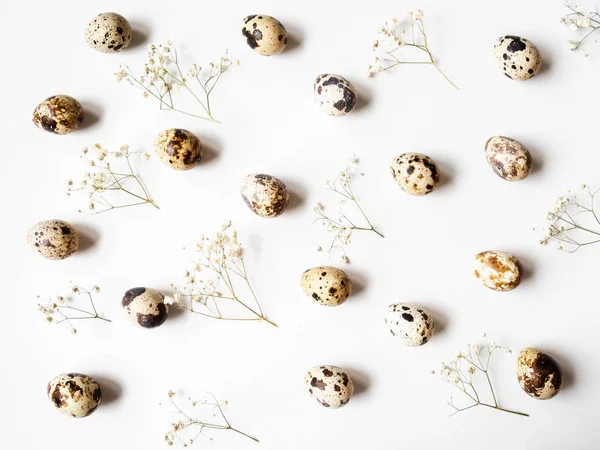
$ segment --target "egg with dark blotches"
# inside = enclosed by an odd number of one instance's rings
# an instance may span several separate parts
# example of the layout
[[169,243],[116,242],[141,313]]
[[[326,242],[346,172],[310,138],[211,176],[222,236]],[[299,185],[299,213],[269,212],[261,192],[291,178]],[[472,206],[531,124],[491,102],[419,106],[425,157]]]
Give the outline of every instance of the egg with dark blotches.
[[402,303],[397,303],[389,306],[385,318],[385,322],[393,336],[400,338],[405,345],[413,347],[422,345],[428,342],[434,334],[434,323],[431,314],[419,307],[410,304]]
[[143,328],[154,328],[160,326],[166,321],[168,313],[168,306],[164,302],[164,296],[160,292],[149,288],[139,287],[128,290],[125,294],[122,300],[122,306],[130,320]]
[[47,395],[56,408],[60,412],[76,418],[81,418],[86,417],[93,413],[99,406],[102,398],[101,389],[98,383],[92,378],[86,375],[75,373],[68,373],[57,376],[50,381],[47,386]]
[[544,400],[552,398],[557,395],[561,388],[563,379],[559,365],[551,356],[535,348],[526,348],[521,351],[517,358],[517,375],[518,381],[523,390],[530,396],[536,399]]
[[339,408],[347,404],[350,400],[354,392],[354,386],[351,378],[344,370],[338,367],[330,365],[316,366],[308,370],[304,379],[306,388],[310,396],[316,399],[318,403],[327,408]]
[[84,118],[84,110],[80,103],[73,97],[66,95],[54,95],[46,99],[37,106],[34,111],[32,117],[33,122],[38,128],[55,134],[62,135],[70,133],[78,129]]
[[351,293],[351,282],[347,274],[343,271],[334,267],[324,266],[310,268],[302,274],[301,281],[301,286],[304,292],[316,302],[322,305],[329,306],[337,306],[345,302]]
[[490,166],[498,176],[508,181],[517,181],[522,180],[528,176],[531,170],[532,164],[532,159],[528,150],[520,142],[513,139],[501,136],[493,136],[485,143],[485,153],[487,161]]
[[66,258],[78,250],[80,241],[79,234],[69,223],[59,220],[46,220],[36,224],[27,231],[26,239],[31,248],[47,259],[54,260],[61,260]]
[[201,160],[203,150],[201,142],[193,133],[183,129],[169,129],[160,133],[155,140],[155,152],[159,158],[164,164],[177,170],[188,170],[194,167]]
[[85,30],[85,39],[88,46],[102,53],[114,53],[119,52],[128,47],[131,41],[132,36],[132,32],[130,24],[127,19],[116,13],[109,12],[102,13],[93,18],[88,24]]
[[475,257],[473,270],[476,277],[487,287],[496,291],[509,291],[514,289],[520,284],[522,276],[521,264],[515,256],[504,252],[494,251],[485,251],[477,254]]
[[249,47],[259,54],[265,56],[271,56],[279,54],[285,49],[288,40],[286,28],[276,19],[267,15],[250,15],[244,18],[242,25],[242,33]]
[[341,116],[349,113],[353,111],[356,105],[357,99],[357,93],[355,87],[347,80],[339,75],[331,74],[322,74],[315,80],[314,87],[314,97],[316,102],[320,107],[324,111],[329,115],[336,116]]
[[541,56],[539,51],[535,45],[530,41],[519,36],[507,35],[497,39],[494,45],[494,56],[498,66],[504,73],[507,77],[517,80],[526,80],[537,74],[541,66]]
[[256,214],[261,217],[268,218],[273,218],[283,214],[289,203],[290,194],[286,185],[280,180],[275,177],[264,174],[251,174],[246,176],[243,180],[241,188],[241,194],[248,207]]
[[440,172],[436,163],[429,157],[425,155],[417,153],[405,153],[394,158],[391,164],[391,172],[398,185],[406,192],[412,195],[421,196],[431,193],[437,187],[440,177]]

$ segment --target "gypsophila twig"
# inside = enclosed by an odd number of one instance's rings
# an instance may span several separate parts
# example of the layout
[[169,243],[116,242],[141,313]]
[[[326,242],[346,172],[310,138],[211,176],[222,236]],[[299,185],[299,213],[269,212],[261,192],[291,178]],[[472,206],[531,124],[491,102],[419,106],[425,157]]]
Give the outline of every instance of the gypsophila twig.
[[[141,155],[144,160],[150,160],[149,153],[130,152],[127,145],[122,146],[118,152],[109,151],[96,143],[90,151],[86,146],[82,151],[81,158],[85,160],[88,168],[80,181],[75,182],[71,179],[67,180],[67,195],[71,196],[73,192],[85,191],[88,196],[88,203],[87,210],[93,214],[97,214],[117,209],[149,204],[158,209],[160,208],[152,201],[146,188],[139,177],[134,171],[131,161],[132,156]],[[115,202],[115,197],[126,197],[129,202]]]
[[[92,295],[100,293],[100,287],[94,286],[89,290],[73,284],[70,293],[80,296],[86,297],[89,303],[89,310],[84,306],[80,306],[76,299],[72,297],[59,295],[51,299],[45,304],[38,303],[38,310],[44,315],[46,322],[59,324],[64,323],[68,324],[73,334],[77,334],[77,330],[73,324],[74,321],[82,320],[97,319],[108,322],[112,321],[99,315]],[[36,297],[40,300],[40,295]]]
[[600,13],[597,7],[595,11],[583,11],[579,9],[577,5],[572,4],[567,0],[564,1],[565,5],[570,12],[561,18],[561,22],[576,32],[578,32],[581,37],[575,40],[568,40],[569,49],[573,51],[581,50],[586,57],[590,55],[583,47],[584,42],[592,40],[595,44],[600,46],[600,39],[593,39],[599,35],[597,33],[600,28]]
[[[220,122],[213,117],[211,106],[210,96],[223,75],[233,64],[239,65],[239,61],[233,62],[227,51],[218,61],[210,63],[203,67],[195,63],[186,71],[181,66],[177,49],[170,40],[160,45],[149,44],[148,49],[148,59],[143,66],[142,75],[138,76],[126,65],[121,66],[119,71],[115,74],[117,82],[125,80],[131,85],[141,90],[144,98],[151,98],[157,99],[161,110],[173,111],[197,118],[213,122]],[[199,112],[184,110],[177,106],[174,100],[178,93],[185,92],[190,99],[198,103],[200,107]]]
[[[336,249],[342,251],[341,261],[345,263],[349,263],[345,248],[351,242],[351,238],[354,231],[371,231],[383,238],[383,234],[376,229],[366,215],[359,202],[354,190],[352,183],[353,177],[360,173],[361,177],[365,174],[357,172],[356,167],[358,161],[357,157],[354,155],[347,159],[345,169],[341,171],[336,179],[332,182],[326,180],[326,189],[335,193],[340,199],[337,201],[338,209],[336,216],[326,214],[325,207],[318,203],[315,205],[314,210],[317,216],[314,222],[322,225],[333,237],[328,247],[324,249],[320,246],[316,249],[320,252],[326,252],[330,254]],[[358,215],[360,222],[355,218],[350,218],[343,209],[349,205],[354,210],[354,214]]]
[[[175,398],[177,394],[173,391],[168,391],[168,395],[169,401],[168,406],[172,409],[173,417],[171,424],[171,429],[165,434],[164,439],[168,446],[173,446],[176,442],[185,447],[194,443],[199,436],[206,436],[206,430],[213,430],[232,431],[259,443],[258,439],[233,427],[225,415],[224,410],[227,406],[227,402],[220,403],[212,394],[206,394],[204,401],[195,401],[188,397],[190,411],[186,412],[183,407],[176,403]],[[210,440],[214,439],[210,436],[206,437]],[[196,414],[200,414],[199,418]]]
[[442,363],[440,373],[441,378],[463,394],[468,401],[459,405],[455,403],[451,394],[446,403],[453,409],[451,416],[478,406],[482,406],[509,413],[522,416],[529,416],[528,414],[500,407],[490,376],[490,364],[492,355],[499,350],[512,355],[511,349],[499,346],[493,341],[488,339],[484,333],[483,337],[487,340],[486,345],[482,346],[468,344],[468,351],[459,351],[450,363]]
[[[423,19],[423,13],[420,9],[414,12],[409,12],[409,22],[408,24],[409,32],[402,28],[404,24],[395,17],[377,29],[377,39],[372,43],[373,57],[373,61],[368,67],[366,76],[370,77],[398,66],[403,65],[432,65],[454,88],[459,89],[445,74],[438,65],[433,56],[429,47],[428,40]],[[405,59],[399,55],[399,51],[411,48],[417,51],[416,54],[425,54],[426,59]]]
[[191,269],[184,272],[185,283],[181,289],[172,282],[171,287],[176,291],[174,295],[166,298],[164,303],[171,304],[193,313],[211,318],[223,320],[248,321],[264,321],[274,326],[278,326],[266,317],[250,282],[237,232],[232,229],[230,220],[211,239],[203,235],[196,245],[196,256],[193,260]]
[[596,196],[600,190],[593,191],[584,183],[581,187],[583,195],[583,201],[575,193],[568,191],[567,195],[559,197],[552,208],[546,214],[546,224],[543,230],[543,235],[539,242],[542,246],[552,241],[557,241],[557,249],[572,253],[585,246],[600,243],[600,219],[595,207]]

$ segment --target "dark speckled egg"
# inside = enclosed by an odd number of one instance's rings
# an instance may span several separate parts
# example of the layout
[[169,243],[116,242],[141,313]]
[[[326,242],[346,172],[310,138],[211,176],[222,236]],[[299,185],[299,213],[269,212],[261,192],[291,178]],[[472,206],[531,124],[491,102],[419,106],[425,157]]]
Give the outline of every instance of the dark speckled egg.
[[108,12],[97,15],[89,22],[85,30],[85,39],[88,45],[98,51],[104,53],[114,53],[119,52],[128,47],[131,41],[132,35],[131,27],[127,19],[116,13]]
[[128,290],[125,294],[122,300],[122,306],[130,319],[139,326],[145,328],[154,328],[160,326],[166,321],[168,313],[168,306],[164,302],[164,297],[160,292],[149,288],[139,287]]
[[288,206],[290,195],[289,191],[285,184],[280,180],[270,175],[262,174],[251,174],[246,176],[243,180],[241,188],[241,195],[248,206],[253,212],[261,217],[268,218],[273,218],[282,214]]
[[357,93],[355,87],[347,80],[339,75],[331,74],[322,74],[315,79],[314,87],[314,97],[316,102],[328,115],[335,116],[343,116],[353,111],[357,102]]
[[344,370],[338,367],[330,365],[322,365],[313,367],[306,372],[304,380],[306,388],[310,396],[316,399],[319,404],[327,408],[339,408],[347,404],[350,400],[354,392],[354,386],[351,378]]
[[501,136],[493,136],[485,143],[485,153],[488,163],[494,172],[500,177],[508,181],[517,181],[522,180],[528,176],[532,167],[532,159],[528,150],[519,142],[513,139]]
[[201,160],[203,150],[201,142],[193,133],[183,129],[169,129],[160,133],[155,140],[155,152],[159,158],[164,164],[177,170],[188,170],[194,167]]
[[436,163],[429,157],[425,155],[417,153],[405,153],[394,158],[390,167],[392,175],[400,187],[406,192],[412,195],[421,196],[429,194],[437,187],[440,177],[440,172]]
[[392,335],[400,338],[405,345],[413,347],[422,345],[428,342],[434,334],[434,323],[431,314],[419,307],[410,304],[402,303],[397,303],[389,306],[386,314],[385,321]]
[[272,56],[281,53],[287,45],[287,32],[283,25],[275,18],[265,15],[250,15],[244,18],[242,25],[242,34],[246,39],[247,45],[257,53],[264,56]]
[[351,293],[351,281],[345,272],[334,267],[324,266],[310,268],[304,272],[301,278],[301,286],[305,293],[316,302],[322,305],[329,306],[338,306],[345,302]]
[[530,41],[519,36],[507,35],[497,39],[494,46],[494,56],[498,66],[504,73],[509,78],[517,80],[526,80],[537,74],[541,66],[541,56],[539,51],[535,45]]
[[102,396],[99,384],[92,378],[86,375],[75,373],[69,373],[56,376],[47,384],[47,395],[56,408],[60,412],[76,418],[81,418],[86,417],[93,413],[100,405]]
[[551,356],[535,348],[526,348],[521,351],[517,358],[517,375],[519,383],[523,390],[530,396],[537,399],[544,400],[552,398],[557,395],[561,388],[563,379],[559,365]]
[[27,243],[44,258],[52,260],[61,260],[66,258],[78,250],[79,246],[79,234],[69,223],[58,220],[46,220],[36,224],[28,230],[26,237]]
[[74,98],[67,95],[55,95],[46,99],[37,106],[34,111],[32,117],[33,122],[38,128],[55,134],[62,135],[70,133],[78,129],[84,118],[84,110],[80,103]]

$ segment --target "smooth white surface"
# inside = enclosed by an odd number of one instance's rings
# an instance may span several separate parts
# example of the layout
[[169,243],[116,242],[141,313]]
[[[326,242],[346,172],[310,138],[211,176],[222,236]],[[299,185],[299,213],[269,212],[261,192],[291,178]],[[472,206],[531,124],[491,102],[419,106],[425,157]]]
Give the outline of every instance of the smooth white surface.
[[[260,438],[263,449],[463,448],[468,449],[596,449],[600,441],[598,252],[595,246],[570,256],[538,245],[533,226],[540,225],[556,197],[584,182],[599,185],[598,121],[600,48],[589,58],[569,52],[566,42],[573,34],[558,21],[565,11],[561,1],[371,1],[366,3],[253,1],[203,2],[176,1],[17,2],[5,7],[1,32],[4,53],[2,125],[4,163],[1,181],[4,301],[2,384],[3,447],[14,449],[161,449],[170,416],[159,404],[169,388],[200,398],[206,390],[229,402],[228,416],[234,425]],[[278,330],[266,324],[223,323],[177,313],[157,330],[139,330],[126,320],[119,303],[124,291],[139,284],[167,291],[170,282],[179,282],[197,238],[231,219],[240,233],[253,283],[268,316],[279,324]],[[154,158],[138,170],[161,210],[139,207],[93,217],[76,213],[81,204],[65,196],[64,179],[80,176],[79,148],[98,142],[111,149],[123,144],[151,153],[154,135],[171,126],[193,130],[212,149],[213,158],[185,174],[172,171]],[[533,345],[549,352],[561,363],[566,381],[560,396],[542,403],[522,393],[514,374],[514,357],[499,355],[492,371],[502,405],[532,414],[528,419],[479,408],[449,418],[445,400],[450,388],[429,372],[484,332],[514,350]],[[311,266],[339,263],[315,252],[316,245],[327,243],[327,234],[312,224],[314,203],[333,204],[322,183],[334,177],[351,153],[359,155],[365,176],[355,183],[363,205],[387,238],[358,233],[348,250],[353,263],[345,268],[362,289],[341,307],[328,309],[311,302],[299,288],[300,273]],[[121,62],[139,68],[146,57],[145,43],[174,39],[185,61],[205,62],[229,48],[242,65],[225,76],[214,97],[215,113],[224,125],[214,125],[157,109],[157,105],[112,76]],[[444,71],[462,88],[457,92],[431,67],[408,66],[368,80],[364,75],[375,30],[385,19],[423,8],[432,49]],[[78,336],[44,323],[36,308],[36,295],[49,296],[66,292],[70,282],[102,286],[98,306],[114,323],[80,323]],[[90,418],[75,421],[56,412],[44,393],[47,381],[57,374],[76,370],[99,378],[108,401]],[[62,262],[43,260],[24,244],[25,230],[35,222],[51,218],[65,219],[93,238],[94,246]],[[253,216],[237,193],[242,176],[255,171],[273,174],[288,183],[300,204],[273,221]],[[303,391],[303,371],[316,364],[333,364],[348,369],[360,390],[347,407],[333,412],[319,406]],[[444,183],[427,198],[411,198],[396,186],[387,169],[393,155],[408,151],[425,152],[440,164]],[[390,337],[382,320],[388,303],[415,302],[433,311],[438,332],[427,346],[409,349]],[[531,39],[543,53],[543,72],[528,82],[511,82],[495,66],[491,50],[496,36],[513,33]],[[512,293],[497,293],[482,287],[469,270],[473,254],[491,248],[515,253],[531,275]],[[34,128],[29,117],[39,101],[59,92],[75,96],[96,119],[72,135],[54,136]],[[519,139],[532,151],[536,171],[524,181],[510,184],[493,175],[482,152],[487,137],[500,134]],[[141,43],[118,55],[103,55],[84,46],[83,29],[90,18],[103,11],[118,11],[130,20]],[[248,49],[239,30],[242,17],[255,12],[275,16],[287,27],[292,44],[280,57],[263,58]],[[356,85],[362,102],[358,110],[343,119],[324,116],[313,103],[312,83],[323,72],[340,73]],[[197,442],[197,448],[251,449],[260,447],[236,435],[213,433],[214,441]]]

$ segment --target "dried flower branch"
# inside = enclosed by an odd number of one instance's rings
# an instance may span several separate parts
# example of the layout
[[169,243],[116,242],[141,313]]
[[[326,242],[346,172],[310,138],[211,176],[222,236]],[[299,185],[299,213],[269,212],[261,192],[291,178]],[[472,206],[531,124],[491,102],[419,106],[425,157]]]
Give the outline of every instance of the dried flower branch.
[[[214,424],[211,418],[210,422],[203,419],[198,419],[187,413],[175,402],[174,397],[177,395],[172,391],[168,391],[169,404],[173,409],[174,418],[171,424],[171,430],[165,434],[164,440],[169,446],[173,446],[175,442],[179,442],[184,448],[194,443],[198,436],[203,435],[206,429],[217,430],[227,430],[235,432],[256,442],[260,442],[258,439],[233,427],[224,414],[224,410],[227,406],[227,402],[219,403],[212,394],[206,394],[206,398],[202,401],[194,401],[190,398],[187,399],[190,403],[192,407],[196,408],[205,414],[209,411],[216,420]],[[183,431],[197,429],[197,433],[191,437],[182,437]],[[211,436],[208,440],[212,440]]]
[[[193,269],[185,271],[184,276],[186,280],[183,289],[178,289],[174,283],[170,286],[177,291],[174,295],[165,299],[165,303],[172,304],[196,314],[220,320],[255,321],[264,321],[277,327],[275,323],[266,318],[250,282],[243,256],[241,245],[238,240],[237,232],[231,229],[231,221],[222,226],[220,231],[215,234],[212,239],[202,236],[196,247],[197,257],[193,262]],[[224,286],[225,293],[218,290]],[[240,314],[238,310],[245,312],[246,316]],[[250,300],[245,301],[246,295]]]
[[[433,65],[437,70],[454,88],[459,89],[444,73],[437,64],[429,48],[428,41],[423,20],[423,13],[420,9],[415,12],[409,12],[411,32],[409,37],[404,29],[399,29],[401,25],[397,18],[393,18],[391,21],[387,22],[377,30],[378,38],[374,42],[372,46],[374,57],[373,61],[367,71],[367,76],[370,77],[376,74],[400,65]],[[426,54],[427,60],[404,60],[397,56],[396,51],[407,47],[416,49]]]
[[[511,350],[507,348],[499,346],[493,341],[487,340],[487,344],[484,347],[468,344],[468,352],[458,352],[453,361],[449,363],[442,363],[441,372],[441,376],[442,380],[450,384],[469,398],[472,403],[465,406],[460,407],[455,404],[451,395],[447,402],[448,405],[452,407],[454,411],[451,416],[460,412],[479,406],[483,406],[513,414],[524,416],[529,416],[528,414],[506,409],[499,406],[495,391],[492,384],[489,372],[491,356],[498,350],[504,350],[507,354],[512,354]],[[480,383],[489,388],[489,392],[486,396],[491,397],[492,402],[485,401],[480,393],[477,389]],[[486,338],[485,333],[482,337]]]
[[[570,4],[568,0],[565,0],[565,5],[571,12],[561,18],[561,22],[575,31],[583,30],[584,32],[583,37],[578,40],[569,40],[568,42],[570,50],[574,51],[580,49],[581,49],[586,57],[589,56],[588,51],[583,50],[582,45],[585,41],[590,39],[600,28],[600,14],[598,10],[592,11],[582,11],[578,9],[577,5]],[[596,39],[594,42],[598,45],[600,45],[600,41]]]
[[[313,209],[318,216],[313,223],[320,223],[329,232],[333,234],[333,238],[327,250],[319,246],[317,250],[321,252],[324,251],[331,254],[334,249],[340,249],[342,252],[341,261],[346,263],[350,262],[345,251],[345,246],[350,244],[353,231],[371,231],[383,238],[383,234],[376,229],[366,215],[359,203],[352,185],[352,179],[356,172],[357,157],[354,155],[347,159],[345,168],[333,182],[326,181],[326,189],[338,194],[343,198],[338,201],[338,218],[333,218],[326,215],[324,211],[324,207],[318,202]],[[344,211],[344,207],[349,201],[362,216],[362,220],[367,224],[356,225],[355,221],[349,218]],[[361,177],[365,174],[360,173]]]
[[[167,41],[164,45],[148,45],[148,59],[143,68],[143,74],[137,77],[128,65],[121,66],[119,71],[115,74],[117,82],[126,80],[132,85],[142,90],[142,94],[145,98],[152,97],[157,98],[161,110],[175,111],[186,115],[213,122],[219,122],[212,115],[210,96],[222,76],[233,64],[228,52],[216,62],[211,62],[204,68],[194,63],[185,73],[180,64],[177,50],[171,41]],[[186,111],[175,106],[174,99],[176,90],[185,92],[200,105],[202,112],[200,113]],[[239,66],[239,60],[234,63]]]
[[595,197],[600,190],[593,191],[584,183],[581,188],[586,198],[585,202],[580,202],[577,195],[568,190],[567,195],[558,198],[553,208],[547,212],[544,234],[539,243],[544,245],[553,240],[558,242],[557,249],[573,253],[582,247],[600,242],[600,219],[595,210]]
[[[74,284],[71,290],[75,295],[82,295],[88,298],[91,310],[87,310],[73,305],[74,298],[66,298],[60,295],[49,301],[46,305],[38,304],[38,310],[43,313],[47,322],[56,324],[67,323],[71,329],[72,334],[77,334],[77,329],[73,326],[72,321],[80,320],[99,319],[108,322],[112,321],[98,314],[93,298],[93,293],[100,293],[100,288],[95,286],[88,290]],[[58,315],[58,319],[53,318]],[[38,300],[41,297],[37,296]]]
[[[149,204],[158,209],[160,208],[152,201],[140,178],[135,174],[131,162],[131,156],[140,154],[140,152],[130,152],[127,145],[122,146],[118,152],[109,152],[99,144],[95,144],[93,148],[97,155],[90,157],[88,147],[83,148],[81,158],[87,160],[91,172],[84,172],[82,181],[78,182],[76,188],[72,179],[67,180],[68,191],[66,195],[71,196],[71,192],[86,191],[88,195],[88,209],[92,214],[97,214],[115,209]],[[111,201],[108,194],[112,194],[119,192],[127,194],[135,199],[130,203],[120,203],[116,204]],[[115,170],[110,161],[124,160],[126,164],[120,164],[120,168]],[[145,153],[141,156],[146,160],[150,159],[149,153]],[[129,187],[129,180],[134,180],[133,187]]]

